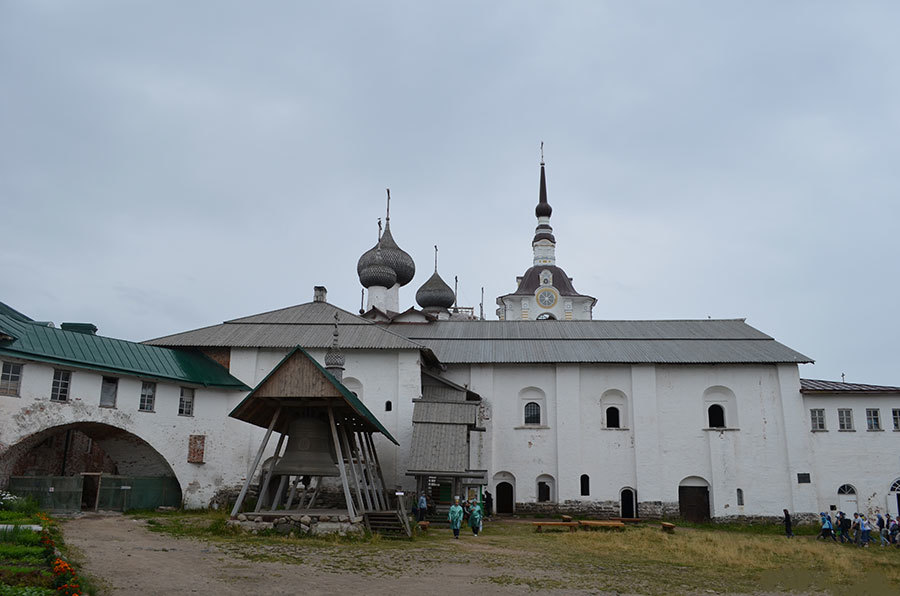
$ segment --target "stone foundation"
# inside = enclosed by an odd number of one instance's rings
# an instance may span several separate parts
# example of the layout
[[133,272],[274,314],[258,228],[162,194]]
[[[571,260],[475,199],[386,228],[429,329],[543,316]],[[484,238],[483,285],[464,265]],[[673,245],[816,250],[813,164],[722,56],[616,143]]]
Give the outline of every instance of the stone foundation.
[[257,535],[260,531],[273,530],[279,534],[296,536],[307,535],[312,536],[330,534],[337,534],[341,536],[352,535],[362,535],[365,531],[365,524],[362,516],[335,515],[317,514],[313,515],[299,514],[291,514],[265,521],[262,516],[242,513],[235,519],[226,522],[227,526],[236,528]]
[[[515,514],[526,515],[570,515],[585,516],[602,519],[620,517],[621,508],[620,501],[594,501],[568,500],[561,503],[515,503]],[[646,501],[638,503],[637,512],[637,517],[650,519],[679,517],[679,506],[677,502]]]

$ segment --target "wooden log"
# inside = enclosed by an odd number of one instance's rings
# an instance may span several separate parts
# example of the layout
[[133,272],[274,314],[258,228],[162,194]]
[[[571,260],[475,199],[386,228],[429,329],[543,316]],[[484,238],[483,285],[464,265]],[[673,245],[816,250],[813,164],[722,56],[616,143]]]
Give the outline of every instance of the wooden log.
[[241,490],[231,513],[232,518],[236,517],[245,498],[252,478],[259,464],[272,432],[281,412],[280,406],[275,412],[254,460],[250,468],[244,485]]

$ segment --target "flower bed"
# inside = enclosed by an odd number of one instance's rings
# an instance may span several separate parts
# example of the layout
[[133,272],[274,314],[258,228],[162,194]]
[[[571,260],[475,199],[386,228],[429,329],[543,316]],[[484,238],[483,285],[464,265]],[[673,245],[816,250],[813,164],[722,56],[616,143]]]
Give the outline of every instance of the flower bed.
[[[75,570],[62,556],[57,547],[60,535],[53,519],[38,510],[33,502],[0,491],[0,524],[10,527],[0,531],[0,596],[78,596],[83,593],[80,580]],[[43,528],[39,533],[18,525],[39,525]]]

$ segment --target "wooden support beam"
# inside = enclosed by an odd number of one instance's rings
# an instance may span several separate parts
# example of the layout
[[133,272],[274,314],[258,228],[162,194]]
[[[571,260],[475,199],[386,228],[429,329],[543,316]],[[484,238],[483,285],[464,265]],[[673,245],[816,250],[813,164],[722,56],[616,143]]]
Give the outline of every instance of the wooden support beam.
[[307,509],[312,509],[314,505],[320,489],[321,483],[321,477],[315,477],[316,486],[311,496],[310,501],[306,508]]
[[[294,499],[296,495],[297,487],[298,483],[300,482],[301,476],[296,476],[291,484],[291,488],[286,506],[286,509],[290,510]],[[302,506],[302,497],[301,502],[297,507]],[[304,488],[304,496],[305,494],[305,486]]]
[[371,493],[371,497],[377,510],[387,510],[386,504],[383,501],[383,497],[380,495],[377,486],[378,481],[373,468],[371,455],[359,431],[353,434],[359,452],[365,457],[365,467],[368,479],[367,490]]
[[259,464],[272,432],[281,412],[281,408],[277,408],[275,412],[258,451],[252,464],[248,472],[246,480],[238,497],[231,513],[231,518],[236,517],[245,498],[254,474]]
[[284,496],[284,492],[287,482],[289,478],[289,475],[281,475],[281,479],[273,500],[271,510],[274,511],[278,509],[282,502]]
[[339,433],[350,469],[356,493],[358,508],[361,511],[372,508],[367,499],[364,501],[360,486],[360,480],[358,475],[357,468],[353,461],[353,453],[347,437],[347,424],[345,419],[339,427]]
[[285,437],[285,433],[281,433],[278,440],[271,468],[266,475],[263,485],[260,490],[254,512],[259,512],[263,503],[266,499],[269,484],[273,475],[275,466],[278,462]]
[[336,427],[334,414],[332,406],[327,409],[335,448],[339,466],[338,465],[349,516],[355,518],[355,513],[347,477],[347,473],[343,461],[343,454],[341,448],[341,444]]
[[366,432],[365,437],[370,450],[373,455],[377,473],[377,477],[380,482],[385,502],[389,508],[390,500],[390,496],[388,493],[386,483],[385,483],[377,452],[375,449],[374,442],[372,436],[372,432]]

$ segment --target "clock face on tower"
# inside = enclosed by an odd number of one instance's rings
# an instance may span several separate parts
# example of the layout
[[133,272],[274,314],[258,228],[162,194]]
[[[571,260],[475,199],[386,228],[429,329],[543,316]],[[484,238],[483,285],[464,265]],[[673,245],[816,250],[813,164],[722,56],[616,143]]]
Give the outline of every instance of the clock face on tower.
[[551,289],[543,289],[537,293],[536,298],[539,306],[543,308],[552,308],[556,304],[557,300],[557,295],[555,291]]

